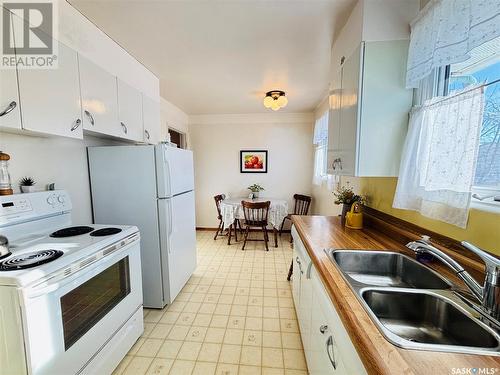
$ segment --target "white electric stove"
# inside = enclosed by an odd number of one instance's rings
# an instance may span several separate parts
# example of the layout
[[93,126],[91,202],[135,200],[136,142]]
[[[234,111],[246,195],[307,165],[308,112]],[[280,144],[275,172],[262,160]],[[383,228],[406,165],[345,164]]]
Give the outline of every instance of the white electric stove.
[[140,255],[140,236],[137,228],[133,226],[99,225],[85,225],[71,226],[71,201],[66,191],[60,190],[8,196],[0,196],[0,234],[8,238],[11,254],[0,259],[0,337],[0,374],[100,374],[110,374],[143,332],[142,307],[142,285]]

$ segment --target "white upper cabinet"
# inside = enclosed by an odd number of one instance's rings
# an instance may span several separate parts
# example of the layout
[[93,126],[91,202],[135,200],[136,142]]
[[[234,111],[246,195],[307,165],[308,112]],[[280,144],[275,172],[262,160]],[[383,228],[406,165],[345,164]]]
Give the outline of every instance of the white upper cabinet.
[[160,103],[154,100],[143,94],[142,96],[142,100],[143,122],[144,126],[143,141],[150,144],[155,144],[159,143],[161,136],[161,130],[160,107]]
[[382,177],[397,176],[402,148],[407,130],[408,116],[412,102],[412,90],[405,89],[405,72],[408,41],[400,40],[396,41],[364,42],[343,62],[340,68],[340,111],[330,109],[330,115],[334,120],[330,121],[329,132],[328,172],[333,174],[355,176],[377,176]]
[[[21,121],[20,110],[19,95],[17,83],[17,73],[15,68],[7,69],[0,69],[0,128],[21,129]],[[3,30],[3,19],[0,19],[0,30]]]
[[91,132],[96,133],[119,137],[123,137],[123,131],[118,118],[118,107],[117,84],[116,77],[112,75],[84,57],[80,55],[78,57],[79,64],[80,84],[82,102],[83,122],[83,128]]
[[20,99],[22,103],[21,107],[23,128],[35,132],[77,138],[83,138],[78,69],[77,53],[63,44],[54,40],[53,44],[58,44],[57,62],[59,66],[55,69],[18,69]]
[[117,79],[118,95],[118,115],[121,128],[121,137],[140,142],[142,142],[144,133],[142,113],[142,96],[141,92],[130,86],[119,79]]

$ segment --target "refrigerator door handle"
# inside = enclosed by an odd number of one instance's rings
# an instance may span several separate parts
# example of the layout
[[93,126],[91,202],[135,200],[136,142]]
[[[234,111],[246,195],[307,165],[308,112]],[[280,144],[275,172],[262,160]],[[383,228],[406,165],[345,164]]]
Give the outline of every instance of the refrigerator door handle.
[[171,253],[171,239],[173,232],[173,224],[174,226],[172,211],[172,204],[171,200],[167,200],[168,208],[168,216],[169,224],[168,243],[168,253]]
[[166,190],[167,188],[166,194],[167,196],[171,196],[172,194],[171,181],[172,175],[169,161],[167,153],[167,150],[165,150],[164,153],[164,161],[166,169],[168,173],[167,174],[168,177],[166,179]]

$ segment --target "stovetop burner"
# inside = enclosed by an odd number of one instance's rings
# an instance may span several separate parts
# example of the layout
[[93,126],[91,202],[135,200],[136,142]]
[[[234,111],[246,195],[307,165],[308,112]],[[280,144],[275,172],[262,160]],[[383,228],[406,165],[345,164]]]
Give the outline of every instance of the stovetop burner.
[[0,262],[0,271],[12,271],[30,268],[38,266],[42,264],[47,263],[56,259],[63,255],[63,251],[51,249],[47,250],[38,251],[27,253],[9,258]]
[[93,231],[95,229],[94,228],[87,226],[73,226],[75,227],[70,227],[61,229],[56,231],[51,234],[50,233],[50,237],[57,238],[70,237],[85,234]]
[[96,230],[90,233],[90,236],[97,237],[106,236],[116,234],[121,232],[123,230],[119,228],[109,227],[108,228],[104,228]]

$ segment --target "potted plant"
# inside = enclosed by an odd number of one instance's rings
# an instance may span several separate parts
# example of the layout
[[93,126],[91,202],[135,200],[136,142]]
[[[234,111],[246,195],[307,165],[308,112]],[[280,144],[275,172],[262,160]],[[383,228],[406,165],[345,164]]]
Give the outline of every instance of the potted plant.
[[365,199],[362,195],[355,194],[352,188],[348,186],[340,186],[334,194],[335,198],[335,202],[334,203],[338,205],[342,204],[342,208],[341,221],[342,225],[345,225],[345,219],[346,215],[351,209],[351,207],[354,202],[358,202],[363,205]]
[[259,192],[265,190],[261,185],[258,184],[254,184],[250,186],[246,189],[250,190],[253,198],[258,198],[259,196]]
[[32,177],[23,177],[20,181],[20,186],[22,193],[29,193],[34,192],[35,187],[34,186],[36,182],[35,181]]

